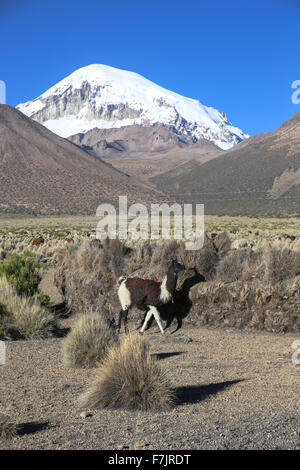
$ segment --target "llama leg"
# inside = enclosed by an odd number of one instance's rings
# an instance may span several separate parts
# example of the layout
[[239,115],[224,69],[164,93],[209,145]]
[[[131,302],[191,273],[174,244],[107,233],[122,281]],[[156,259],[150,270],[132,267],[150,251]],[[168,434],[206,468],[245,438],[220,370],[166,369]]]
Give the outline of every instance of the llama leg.
[[128,328],[127,324],[128,318],[127,319],[128,315],[128,310],[127,308],[124,312],[124,322],[125,330],[125,334],[128,334]]
[[[138,326],[137,330],[141,328],[142,328],[142,327],[144,324],[146,317],[147,313],[149,310],[149,309],[148,307],[146,311],[145,309],[145,312],[143,316],[143,318],[141,322],[139,328]],[[151,322],[152,318],[152,316],[149,321],[147,326],[147,330],[151,327],[152,321]]]
[[153,313],[151,309],[151,306],[148,312],[147,312],[145,320],[143,325],[140,331],[140,333],[144,333],[145,330],[149,321],[150,321],[151,316],[152,318]]
[[156,307],[152,306],[150,307],[150,311],[152,310],[154,317],[159,327],[162,334],[164,334],[164,330],[162,324],[161,325],[161,320],[159,312]]
[[177,328],[170,334],[172,334],[178,331],[182,326],[182,320],[181,316],[176,317],[177,319]]
[[169,315],[167,319],[167,321],[166,325],[164,329],[165,330],[170,327],[171,323],[172,323],[173,319],[171,315]]
[[119,314],[118,323],[118,331],[120,334],[121,325],[123,310],[122,308]]
[[144,312],[143,317],[140,323],[140,324],[137,328],[138,331],[141,327],[142,328],[143,325],[145,321],[148,310],[148,309]]

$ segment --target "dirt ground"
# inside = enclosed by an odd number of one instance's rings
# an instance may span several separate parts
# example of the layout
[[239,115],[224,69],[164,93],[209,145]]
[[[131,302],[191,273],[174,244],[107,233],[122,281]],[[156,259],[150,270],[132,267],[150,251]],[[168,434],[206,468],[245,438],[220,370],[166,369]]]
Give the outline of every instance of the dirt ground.
[[178,404],[169,412],[146,412],[90,410],[91,416],[81,418],[76,399],[86,387],[94,371],[68,368],[61,361],[61,338],[30,341],[15,341],[7,344],[7,364],[0,367],[0,409],[10,415],[20,426],[18,435],[12,439],[0,441],[0,449],[170,449],[300,449],[300,367],[292,364],[292,343],[300,335],[277,335],[264,333],[213,329],[185,326],[173,335],[174,325],[162,336],[158,331],[154,324],[146,334],[151,353],[155,355],[162,368],[166,370],[178,395]]

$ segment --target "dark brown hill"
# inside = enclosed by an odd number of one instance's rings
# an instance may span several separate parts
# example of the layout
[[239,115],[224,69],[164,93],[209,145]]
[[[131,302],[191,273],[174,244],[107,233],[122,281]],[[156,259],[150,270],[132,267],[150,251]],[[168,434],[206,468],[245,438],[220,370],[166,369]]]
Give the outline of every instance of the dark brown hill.
[[201,165],[197,161],[192,161],[150,179],[157,186],[182,201],[204,203],[206,213],[227,214],[269,215],[300,214],[300,111],[295,116],[283,124],[280,128],[273,132],[262,134],[252,137],[216,158]]
[[19,111],[7,105],[0,105],[0,212],[56,214],[62,213],[75,214],[94,214],[98,205],[102,202],[118,202],[118,195],[127,195],[130,202],[156,202],[162,198],[162,194],[158,191],[133,178],[126,175],[100,159],[92,156],[87,152],[65,139],[59,137],[40,124],[24,115]]

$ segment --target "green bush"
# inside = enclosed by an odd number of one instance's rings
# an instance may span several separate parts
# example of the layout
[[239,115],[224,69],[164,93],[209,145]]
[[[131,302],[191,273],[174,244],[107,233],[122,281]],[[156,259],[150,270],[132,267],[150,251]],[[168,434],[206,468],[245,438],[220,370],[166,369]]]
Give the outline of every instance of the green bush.
[[49,307],[51,303],[50,298],[45,294],[38,291],[38,286],[41,280],[39,272],[42,266],[37,260],[35,254],[25,250],[22,254],[9,253],[4,263],[0,265],[0,276],[4,275],[10,283],[14,285],[18,294],[27,296],[33,300],[37,297],[43,305]]

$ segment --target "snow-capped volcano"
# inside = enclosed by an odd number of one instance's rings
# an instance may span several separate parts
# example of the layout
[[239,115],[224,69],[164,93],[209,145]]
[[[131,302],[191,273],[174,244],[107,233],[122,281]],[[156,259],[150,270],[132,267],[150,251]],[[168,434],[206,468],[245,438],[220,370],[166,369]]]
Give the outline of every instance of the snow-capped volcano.
[[34,100],[17,106],[20,111],[39,122],[55,133],[63,137],[68,137],[80,133],[85,133],[93,128],[107,129],[134,125],[149,126],[158,123],[174,127],[176,134],[184,139],[193,140],[205,139],[213,142],[222,149],[227,149],[235,145],[248,136],[228,121],[226,115],[211,107],[204,106],[200,101],[182,96],[159,86],[136,73],[122,70],[108,66],[94,64],[79,69]]

